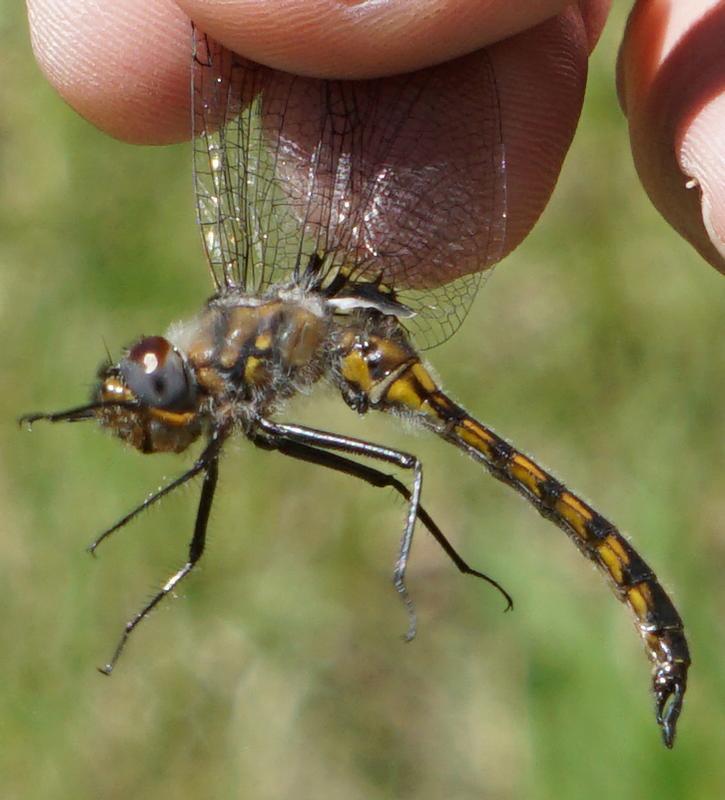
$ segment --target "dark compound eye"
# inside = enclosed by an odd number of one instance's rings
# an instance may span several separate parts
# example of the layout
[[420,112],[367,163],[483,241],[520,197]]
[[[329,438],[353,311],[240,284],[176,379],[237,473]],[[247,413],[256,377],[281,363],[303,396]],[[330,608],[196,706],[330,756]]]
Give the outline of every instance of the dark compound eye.
[[158,336],[143,338],[132,347],[126,357],[120,361],[119,370],[126,385],[143,405],[173,410],[192,409],[195,397],[195,387],[186,365],[182,357],[165,338]]

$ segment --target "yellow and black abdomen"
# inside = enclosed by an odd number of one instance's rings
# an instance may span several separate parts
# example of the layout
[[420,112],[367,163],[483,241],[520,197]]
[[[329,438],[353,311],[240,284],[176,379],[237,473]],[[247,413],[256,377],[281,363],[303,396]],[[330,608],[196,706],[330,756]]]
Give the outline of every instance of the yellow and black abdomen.
[[490,429],[476,420],[444,394],[403,335],[374,335],[358,330],[344,333],[340,370],[343,394],[350,405],[361,411],[373,409],[401,414],[414,418],[482,464],[496,478],[514,489],[534,506],[538,512],[564,530],[581,551],[594,562],[609,579],[618,598],[630,608],[647,653],[653,664],[653,690],[656,698],[657,716],[666,746],[671,747],[686,685],[690,657],[682,621],[674,605],[650,568],[613,524],[607,520],[545,470]]

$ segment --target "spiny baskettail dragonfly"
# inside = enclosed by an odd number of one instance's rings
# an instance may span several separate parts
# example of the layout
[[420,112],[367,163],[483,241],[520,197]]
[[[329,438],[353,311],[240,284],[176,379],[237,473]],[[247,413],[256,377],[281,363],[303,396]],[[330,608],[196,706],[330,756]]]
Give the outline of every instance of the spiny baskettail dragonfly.
[[[506,162],[495,72],[485,51],[409,75],[356,82],[301,78],[247,62],[195,30],[192,65],[194,179],[200,229],[215,292],[195,318],[172,325],[165,336],[145,336],[130,346],[118,361],[103,363],[90,403],[60,412],[25,415],[22,422],[95,420],[141,453],[182,452],[199,438],[205,444],[192,466],[104,531],[90,549],[192,478],[202,476],[201,494],[187,560],[127,624],[112,658],[101,670],[110,674],[133,629],[189,574],[202,555],[223,445],[232,434],[242,434],[255,446],[345,473],[374,485],[393,487],[409,504],[393,581],[409,612],[408,639],[415,634],[415,613],[404,582],[415,524],[420,519],[461,571],[486,579],[511,599],[496,582],[467,565],[421,505],[422,465],[415,455],[362,440],[277,420],[286,400],[323,382],[333,386],[350,408],[362,414],[375,410],[400,416],[454,445],[527,500],[543,516],[557,524],[609,580],[617,597],[630,608],[652,666],[656,714],[666,746],[671,747],[682,706],[690,658],[681,618],[654,573],[614,525],[535,462],[477,420],[444,393],[419,353],[452,335],[465,317],[481,280],[503,254],[506,230]],[[411,472],[411,487],[355,456]]]

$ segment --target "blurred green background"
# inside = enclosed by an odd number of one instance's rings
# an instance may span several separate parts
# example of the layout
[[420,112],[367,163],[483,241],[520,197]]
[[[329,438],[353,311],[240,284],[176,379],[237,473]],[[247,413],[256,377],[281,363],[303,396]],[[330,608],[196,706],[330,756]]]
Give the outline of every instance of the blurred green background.
[[391,419],[359,420],[333,395],[296,402],[287,417],[416,451],[426,463],[425,505],[471,563],[495,576],[515,595],[516,611],[503,616],[501,598],[481,583],[459,576],[423,530],[415,543],[409,582],[419,613],[419,638],[404,645],[405,615],[389,583],[405,506],[394,496],[235,442],[226,455],[206,559],[181,594],[141,626],[111,680],[94,671],[110,655],[125,620],[184,558],[196,501],[196,487],[187,488],[116,536],[93,560],[82,551],[92,537],[190,459],[140,456],[86,425],[18,430],[13,420],[23,411],[67,407],[84,399],[106,343],[112,352],[141,333],[161,333],[170,321],[193,313],[210,289],[193,221],[188,146],[155,149],[126,146],[103,136],[68,109],[44,82],[32,58],[22,11],[0,7],[5,81],[0,88],[0,376],[0,576],[4,610],[0,627],[0,792],[3,798],[417,798],[549,799],[714,798],[725,792],[725,566],[723,282],[652,210],[634,174],[611,76],[624,13],[616,12],[595,55],[582,123],[551,205],[533,235],[495,273],[459,335],[430,355],[454,397],[522,448],[540,459],[628,532],[674,596],[686,622],[695,661],[675,751],[665,751],[654,723],[648,665],[626,611],[563,535],[513,494],[438,440],[404,431]]

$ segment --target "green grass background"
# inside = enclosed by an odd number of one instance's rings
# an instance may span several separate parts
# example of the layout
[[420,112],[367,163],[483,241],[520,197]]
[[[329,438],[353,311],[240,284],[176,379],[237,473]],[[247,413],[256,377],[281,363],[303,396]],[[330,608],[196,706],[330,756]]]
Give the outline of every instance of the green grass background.
[[93,669],[108,659],[125,620],[183,559],[193,519],[196,487],[189,488],[119,534],[91,560],[82,548],[99,531],[189,461],[177,457],[143,458],[87,425],[18,430],[13,420],[23,411],[64,407],[84,400],[106,343],[113,352],[140,333],[162,333],[169,321],[192,313],[210,290],[193,221],[188,146],[152,149],[115,143],[75,116],[46,85],[33,61],[20,9],[0,4],[4,79],[0,88],[0,579],[0,792],[3,798],[404,798],[570,799],[717,798],[725,792],[725,523],[723,281],[654,213],[636,179],[613,86],[614,53],[625,20],[620,9],[595,54],[582,123],[550,207],[528,241],[496,271],[459,335],[430,355],[454,397],[569,483],[626,530],[671,591],[687,623],[694,663],[676,749],[666,752],[653,719],[648,665],[626,611],[566,539],[513,494],[444,444],[383,419],[360,420],[325,392],[291,406],[288,417],[417,451],[426,463],[425,504],[469,560],[502,581],[516,598],[516,612],[503,616],[500,596],[456,572],[422,530],[414,548],[409,582],[419,613],[419,638],[407,646],[400,640],[407,621],[389,582],[405,506],[392,495],[236,442],[225,457],[207,555],[197,575],[137,632],[111,680]]

